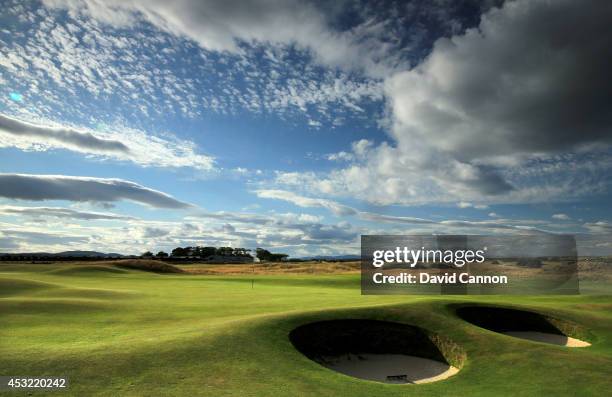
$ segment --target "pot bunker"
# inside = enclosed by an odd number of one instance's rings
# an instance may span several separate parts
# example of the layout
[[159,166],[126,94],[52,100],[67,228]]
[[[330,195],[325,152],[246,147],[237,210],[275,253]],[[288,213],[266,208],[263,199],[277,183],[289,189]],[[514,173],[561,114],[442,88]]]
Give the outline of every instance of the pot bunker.
[[457,316],[474,325],[496,332],[519,338],[545,343],[569,347],[587,347],[591,344],[580,339],[585,333],[578,325],[538,313],[514,309],[489,306],[463,306],[456,309]]
[[427,383],[445,379],[457,373],[465,358],[463,350],[447,339],[415,326],[385,321],[347,319],[315,322],[300,326],[292,331],[289,336],[296,349],[310,359],[329,369],[357,378],[386,383]]

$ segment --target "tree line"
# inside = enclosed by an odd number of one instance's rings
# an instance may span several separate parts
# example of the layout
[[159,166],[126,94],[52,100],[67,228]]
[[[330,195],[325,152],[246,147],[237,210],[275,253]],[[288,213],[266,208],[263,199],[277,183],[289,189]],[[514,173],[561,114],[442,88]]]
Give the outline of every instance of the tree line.
[[[156,255],[149,251],[142,254],[141,257],[146,258],[178,258],[201,259],[206,259],[214,256],[229,257],[253,258],[252,254],[253,250],[244,248],[220,247],[213,247],[189,246],[187,247],[177,247],[172,250],[170,254],[160,250]],[[273,253],[268,250],[261,248],[257,248],[254,253],[257,258],[262,261],[277,262],[285,260],[289,255],[280,253]]]

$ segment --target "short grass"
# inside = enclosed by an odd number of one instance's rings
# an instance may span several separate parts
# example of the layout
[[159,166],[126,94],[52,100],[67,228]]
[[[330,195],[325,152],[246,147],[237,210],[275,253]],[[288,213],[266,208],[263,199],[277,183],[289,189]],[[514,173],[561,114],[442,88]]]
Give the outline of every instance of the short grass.
[[[612,296],[535,296],[531,297],[489,296],[360,296],[359,274],[322,274],[318,273],[234,275],[160,274],[90,263],[82,266],[55,264],[48,265],[0,264],[0,375],[37,376],[68,376],[72,385],[64,394],[78,396],[187,396],[191,395],[290,396],[322,395],[333,396],[605,396],[612,390]],[[467,362],[459,374],[445,381],[426,385],[387,385],[351,378],[324,368],[299,354],[288,341],[288,333],[298,325],[317,320],[338,318],[365,318],[395,321],[418,325],[446,336],[462,346],[467,353]],[[535,309],[581,324],[588,329],[593,346],[583,349],[571,349],[522,340],[480,329],[457,318],[449,305],[458,302],[489,302]]]

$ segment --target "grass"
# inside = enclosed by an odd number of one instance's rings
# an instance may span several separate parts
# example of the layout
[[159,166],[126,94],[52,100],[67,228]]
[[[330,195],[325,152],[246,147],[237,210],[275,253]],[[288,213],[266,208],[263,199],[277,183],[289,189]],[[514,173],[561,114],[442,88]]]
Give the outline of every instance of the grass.
[[115,266],[121,268],[131,269],[154,272],[155,273],[183,273],[183,270],[175,266],[166,263],[162,261],[154,260],[144,260],[121,260],[111,263]]
[[254,274],[259,275],[282,274],[356,274],[360,272],[360,262],[356,261],[346,262],[329,262],[307,261],[305,262],[248,264],[216,265],[205,265],[197,264],[179,265],[178,267],[191,274],[222,275],[249,275]]
[[[567,396],[606,396],[612,387],[612,296],[364,296],[360,295],[358,273],[338,269],[330,274],[301,272],[286,274],[277,269],[265,274],[226,274],[219,267],[214,275],[196,274],[164,274],[116,267],[111,263],[95,264],[0,264],[0,375],[37,376],[68,376],[72,386],[62,394],[78,396],[155,395],[171,396],[208,395],[268,396],[272,395],[387,396],[527,396],[544,395]],[[315,321],[342,318],[378,319],[417,325],[450,339],[467,352],[467,359],[460,373],[446,381],[425,385],[387,385],[351,378],[324,368],[297,352],[288,340],[288,333],[299,325]],[[576,323],[587,329],[592,347],[573,349],[527,341],[495,333],[467,323],[455,315],[452,305],[467,302],[523,307]],[[188,273],[191,265],[179,266]]]

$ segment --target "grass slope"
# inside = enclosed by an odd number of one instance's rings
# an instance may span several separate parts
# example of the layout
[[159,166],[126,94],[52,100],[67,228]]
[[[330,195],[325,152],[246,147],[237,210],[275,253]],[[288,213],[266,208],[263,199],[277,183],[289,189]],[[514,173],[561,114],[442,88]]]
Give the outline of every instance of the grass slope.
[[[358,274],[313,275],[303,274],[254,275],[254,281],[247,275],[221,276],[177,274],[159,274],[135,270],[113,271],[95,270],[75,271],[74,265],[20,265],[0,265],[0,374],[26,376],[69,376],[72,385],[63,395],[155,395],[268,396],[272,395],[393,396],[527,396],[544,395],[567,396],[603,396],[612,388],[612,296],[524,297],[360,296]],[[425,385],[387,385],[351,378],[321,367],[296,351],[288,340],[288,333],[299,325],[314,321],[339,318],[360,318],[385,320],[414,324],[450,338],[467,351],[467,359],[460,373],[446,381]],[[455,315],[452,305],[464,302],[495,303],[532,309],[578,323],[588,329],[593,346],[583,349],[571,349],[518,339],[488,331],[465,322]]]

